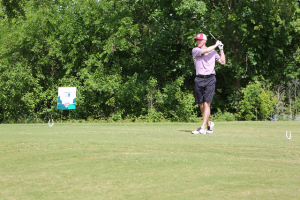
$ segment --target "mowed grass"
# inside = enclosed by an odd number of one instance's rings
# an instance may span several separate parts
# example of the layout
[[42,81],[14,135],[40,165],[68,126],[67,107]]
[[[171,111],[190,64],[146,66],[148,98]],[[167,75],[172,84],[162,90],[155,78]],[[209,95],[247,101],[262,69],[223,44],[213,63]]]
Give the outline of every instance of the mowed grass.
[[[300,122],[216,122],[213,135],[192,135],[191,131],[198,128],[199,124],[193,123],[102,123],[80,124],[56,124],[51,128],[46,124],[28,124],[0,125],[0,199],[151,199],[277,199],[300,199]],[[286,130],[293,132],[290,141],[286,137]]]

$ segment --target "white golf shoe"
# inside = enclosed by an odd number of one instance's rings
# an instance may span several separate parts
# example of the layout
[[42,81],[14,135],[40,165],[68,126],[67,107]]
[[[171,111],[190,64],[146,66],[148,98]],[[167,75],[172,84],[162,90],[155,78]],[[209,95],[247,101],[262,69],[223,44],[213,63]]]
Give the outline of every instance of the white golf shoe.
[[206,129],[202,129],[201,127],[196,130],[191,132],[193,133],[191,134],[206,134]]
[[206,132],[209,134],[212,134],[213,133],[214,123],[212,122],[210,122],[210,125],[209,130],[208,128]]

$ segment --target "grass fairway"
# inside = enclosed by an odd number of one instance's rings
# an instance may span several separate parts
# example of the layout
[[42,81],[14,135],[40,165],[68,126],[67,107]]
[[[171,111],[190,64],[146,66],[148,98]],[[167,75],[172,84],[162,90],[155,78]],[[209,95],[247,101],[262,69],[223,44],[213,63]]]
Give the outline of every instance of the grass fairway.
[[[213,135],[191,135],[191,131],[195,129],[200,124],[188,123],[126,123],[56,124],[51,128],[46,124],[34,124],[0,125],[0,199],[77,199],[173,199],[263,199],[300,199],[300,122],[216,122]],[[291,141],[286,138],[286,130],[292,131]]]

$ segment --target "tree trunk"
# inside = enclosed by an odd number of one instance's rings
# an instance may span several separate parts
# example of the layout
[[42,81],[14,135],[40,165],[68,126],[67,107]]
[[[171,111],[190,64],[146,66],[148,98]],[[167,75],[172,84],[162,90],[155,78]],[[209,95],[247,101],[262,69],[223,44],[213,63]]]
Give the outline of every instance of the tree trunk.
[[234,85],[237,90],[240,90],[241,86],[240,83],[240,79],[235,79],[234,81]]

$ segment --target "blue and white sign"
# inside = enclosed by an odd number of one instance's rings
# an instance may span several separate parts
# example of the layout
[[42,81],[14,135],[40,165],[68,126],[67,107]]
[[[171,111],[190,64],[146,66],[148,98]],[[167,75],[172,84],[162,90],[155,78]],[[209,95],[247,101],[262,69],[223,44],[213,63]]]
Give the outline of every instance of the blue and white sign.
[[57,110],[65,110],[76,109],[76,87],[59,87],[58,90],[58,97],[57,106]]

